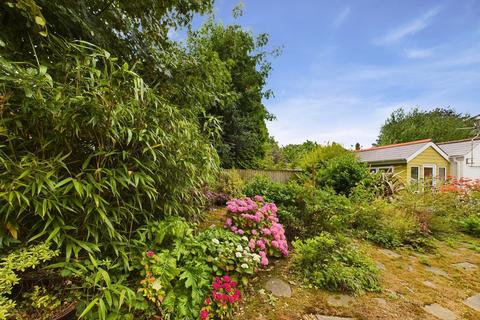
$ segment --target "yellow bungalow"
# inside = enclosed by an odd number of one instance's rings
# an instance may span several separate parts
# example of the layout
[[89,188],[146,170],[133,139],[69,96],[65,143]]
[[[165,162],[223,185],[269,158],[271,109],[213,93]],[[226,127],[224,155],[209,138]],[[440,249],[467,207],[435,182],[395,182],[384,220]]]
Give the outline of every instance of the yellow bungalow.
[[450,163],[448,155],[430,139],[426,139],[411,142],[389,145],[358,150],[355,151],[360,161],[368,163],[371,172],[390,172],[397,173],[402,181],[407,184],[413,183],[417,183],[426,181],[434,186],[436,185],[437,181],[444,181],[450,169]]

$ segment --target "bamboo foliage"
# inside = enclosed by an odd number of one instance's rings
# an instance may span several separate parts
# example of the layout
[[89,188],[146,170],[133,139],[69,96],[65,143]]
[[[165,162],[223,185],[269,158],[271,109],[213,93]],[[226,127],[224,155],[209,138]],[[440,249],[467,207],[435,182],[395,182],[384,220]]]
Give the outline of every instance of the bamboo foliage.
[[63,247],[67,260],[89,253],[97,256],[110,255],[122,260],[124,269],[129,267],[128,256],[130,240],[137,227],[149,221],[171,215],[195,216],[198,212],[194,204],[202,200],[197,191],[216,169],[218,161],[215,151],[202,135],[189,113],[165,102],[140,78],[128,64],[119,65],[116,59],[104,50],[84,42],[66,43],[60,41],[62,57],[55,57],[58,64],[49,67],[8,61],[0,57],[0,209],[0,245],[6,246],[16,241],[27,242],[50,240]]

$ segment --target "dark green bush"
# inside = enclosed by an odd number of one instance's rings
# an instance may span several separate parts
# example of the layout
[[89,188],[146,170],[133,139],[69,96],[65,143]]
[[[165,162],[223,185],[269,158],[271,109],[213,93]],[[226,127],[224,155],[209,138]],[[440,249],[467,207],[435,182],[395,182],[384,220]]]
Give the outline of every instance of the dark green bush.
[[360,251],[360,249],[344,236],[339,234],[335,235],[324,232],[315,237],[302,241],[300,240],[292,242],[296,252],[294,259],[294,268],[304,279],[305,283],[309,284],[314,287],[324,288],[330,290],[357,293],[365,291],[379,291],[380,287],[377,269],[371,260]]
[[459,219],[459,224],[461,231],[476,237],[480,237],[480,216],[473,214],[469,216],[460,220]]
[[313,187],[303,186],[293,182],[286,184],[276,183],[267,178],[262,177],[258,177],[246,184],[244,188],[244,193],[248,196],[253,196],[257,194],[264,196],[266,200],[275,202],[279,208],[279,216],[286,229],[287,237],[292,239],[296,237],[305,238],[313,236],[322,231],[335,231],[344,230],[348,228],[352,213],[352,207],[348,198],[342,195],[338,195],[330,191],[322,190],[318,190]]
[[363,163],[359,162],[353,154],[345,154],[337,157],[327,162],[326,166],[319,170],[315,178],[315,183],[318,188],[332,188],[337,194],[350,195],[354,188],[361,183],[364,183],[368,180],[372,180],[372,177],[368,170],[367,166]]

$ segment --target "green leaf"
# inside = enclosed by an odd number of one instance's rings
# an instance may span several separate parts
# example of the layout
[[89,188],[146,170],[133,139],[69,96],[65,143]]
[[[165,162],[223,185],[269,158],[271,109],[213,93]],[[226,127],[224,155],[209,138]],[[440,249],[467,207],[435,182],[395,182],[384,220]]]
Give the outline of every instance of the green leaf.
[[87,315],[90,310],[98,303],[99,299],[97,298],[96,298],[90,302],[80,315],[79,318],[79,319],[82,318]]

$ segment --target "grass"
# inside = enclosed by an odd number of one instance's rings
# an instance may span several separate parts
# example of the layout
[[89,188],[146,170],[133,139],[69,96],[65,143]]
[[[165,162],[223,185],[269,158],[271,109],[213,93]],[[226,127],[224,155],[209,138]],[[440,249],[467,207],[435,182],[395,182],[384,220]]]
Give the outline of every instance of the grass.
[[[358,242],[372,259],[385,265],[386,270],[382,272],[381,279],[382,293],[369,293],[356,297],[353,304],[346,307],[332,307],[327,304],[327,299],[332,293],[322,290],[305,288],[300,285],[297,278],[291,271],[291,258],[277,261],[271,269],[262,273],[256,278],[252,287],[246,292],[243,306],[236,319],[288,320],[299,319],[306,314],[322,314],[337,316],[353,317],[357,319],[389,319],[393,320],[416,319],[435,320],[421,309],[426,304],[437,303],[453,311],[462,319],[472,320],[480,318],[480,313],[473,310],[462,303],[464,299],[480,291],[480,255],[477,250],[480,246],[480,240],[466,236],[460,235],[447,241],[433,240],[436,247],[434,252],[419,255],[415,251],[407,249],[396,250],[402,257],[395,259],[389,258],[379,251],[378,247],[368,242]],[[266,296],[258,293],[268,278],[274,276],[283,279],[291,283],[293,293],[291,298],[279,298],[272,307],[268,302]],[[452,265],[461,262],[468,262],[478,265],[479,269],[472,271],[461,270]],[[426,270],[427,265],[444,270],[448,273],[448,278],[430,272]],[[386,300],[385,306],[374,299],[381,298]],[[429,281],[435,288],[425,285],[423,281]]]

